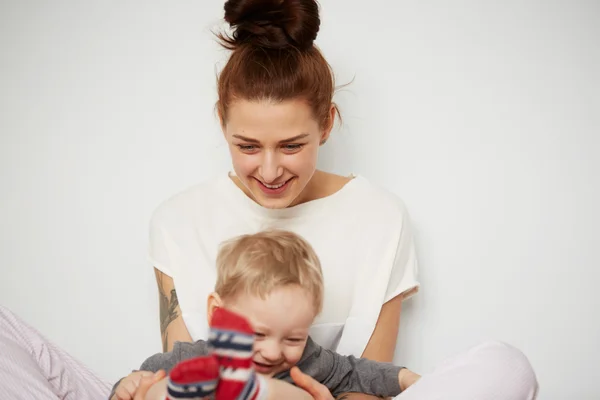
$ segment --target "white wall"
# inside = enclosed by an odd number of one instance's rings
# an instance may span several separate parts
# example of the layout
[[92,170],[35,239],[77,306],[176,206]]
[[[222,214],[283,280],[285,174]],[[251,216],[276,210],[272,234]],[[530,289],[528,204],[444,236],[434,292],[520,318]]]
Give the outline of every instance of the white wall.
[[[488,337],[515,343],[531,358],[542,386],[541,399],[590,399],[600,397],[598,361],[600,357],[599,226],[600,64],[600,2],[589,1],[426,2],[380,1],[323,0],[323,27],[318,41],[343,83],[356,80],[338,96],[346,123],[325,148],[322,166],[340,173],[357,172],[377,181],[404,198],[414,220],[422,269],[422,293],[405,305],[397,361],[424,373],[445,357]],[[189,2],[21,1],[0,1],[0,281],[0,304],[9,307],[108,379],[117,379],[152,353],[160,351],[156,294],[152,270],[146,262],[147,229],[151,212],[160,200],[229,166],[214,114],[215,72],[226,54],[218,48],[209,32],[221,16],[221,0]]]

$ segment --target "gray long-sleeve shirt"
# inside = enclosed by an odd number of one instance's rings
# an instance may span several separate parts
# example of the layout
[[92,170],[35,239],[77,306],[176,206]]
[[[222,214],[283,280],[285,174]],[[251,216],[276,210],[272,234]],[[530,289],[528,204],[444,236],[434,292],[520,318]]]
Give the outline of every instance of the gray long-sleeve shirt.
[[[387,363],[377,362],[352,356],[343,356],[330,350],[321,347],[309,338],[302,356],[297,365],[301,371],[310,376],[328,388],[334,397],[347,392],[355,392],[384,397],[394,397],[401,393],[398,376],[402,367]],[[207,342],[201,340],[194,343],[176,342],[171,352],[154,354],[141,365],[140,370],[156,372],[162,369],[168,372],[178,363],[184,360],[209,355],[209,347]],[[274,378],[293,383],[288,370],[275,375]],[[114,386],[110,396],[112,397],[119,381]]]

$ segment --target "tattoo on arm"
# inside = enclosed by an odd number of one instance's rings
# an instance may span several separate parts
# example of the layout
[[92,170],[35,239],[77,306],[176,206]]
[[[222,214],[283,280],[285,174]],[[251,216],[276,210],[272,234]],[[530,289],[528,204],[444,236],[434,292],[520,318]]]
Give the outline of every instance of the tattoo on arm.
[[167,352],[168,337],[167,328],[169,324],[179,316],[177,310],[178,304],[179,306],[176,290],[173,288],[170,293],[170,297],[167,296],[164,291],[162,285],[162,275],[159,273],[159,292],[160,314],[160,326],[163,345],[163,351]]

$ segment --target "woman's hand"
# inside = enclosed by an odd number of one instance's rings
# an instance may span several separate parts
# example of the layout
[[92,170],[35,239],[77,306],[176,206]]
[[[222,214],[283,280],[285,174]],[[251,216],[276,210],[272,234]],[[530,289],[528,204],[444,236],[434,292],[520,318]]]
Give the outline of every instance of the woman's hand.
[[334,400],[334,398],[326,387],[309,376],[300,371],[299,367],[293,367],[290,372],[291,377],[297,386],[303,389],[307,392],[312,396],[314,400]]
[[166,377],[165,371],[161,370],[155,373],[148,371],[136,371],[121,380],[121,381],[115,390],[115,394],[111,398],[111,400],[143,400],[148,389],[155,383]]
[[166,374],[164,370],[160,370],[152,376],[146,376],[142,377],[134,397],[133,400],[161,400],[165,399],[166,395]]

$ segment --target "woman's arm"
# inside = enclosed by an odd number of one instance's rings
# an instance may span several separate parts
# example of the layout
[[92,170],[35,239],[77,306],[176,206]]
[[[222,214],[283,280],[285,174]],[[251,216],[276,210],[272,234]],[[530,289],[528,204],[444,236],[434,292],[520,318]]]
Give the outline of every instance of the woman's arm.
[[[404,295],[402,294],[390,300],[382,306],[375,328],[361,357],[376,361],[385,362],[392,362],[394,355],[399,329],[401,311],[401,307]],[[348,393],[337,397],[337,399],[352,400],[372,400],[379,399],[378,397],[356,393]],[[416,374],[412,373],[407,375],[411,380],[410,384],[414,383]],[[410,385],[403,382],[399,383],[403,389]],[[403,373],[400,377],[404,377]]]
[[403,295],[401,294],[390,300],[382,306],[376,325],[368,343],[362,355],[363,358],[381,362],[392,362],[394,355],[399,329],[401,310]]
[[173,279],[155,268],[155,273],[159,294],[160,322],[160,329],[164,352],[173,350],[173,345],[176,341],[185,342],[191,342],[192,339],[184,323],[178,301]]

